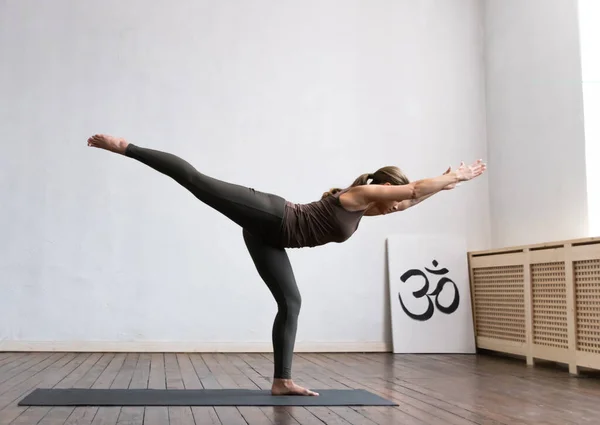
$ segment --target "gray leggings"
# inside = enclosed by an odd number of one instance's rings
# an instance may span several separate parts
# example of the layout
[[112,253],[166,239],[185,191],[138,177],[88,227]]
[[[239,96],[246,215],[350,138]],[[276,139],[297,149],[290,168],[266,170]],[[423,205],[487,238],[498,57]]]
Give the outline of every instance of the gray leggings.
[[301,298],[287,253],[279,244],[279,234],[284,214],[285,200],[279,196],[254,190],[250,188],[222,181],[202,174],[186,161],[172,154],[129,144],[124,154],[172,178],[188,190],[197,198],[209,206],[223,214],[242,227],[244,241],[259,274],[266,284],[274,297],[278,307],[272,330],[272,339],[274,354],[274,378],[290,379],[293,353],[299,313],[301,305]]

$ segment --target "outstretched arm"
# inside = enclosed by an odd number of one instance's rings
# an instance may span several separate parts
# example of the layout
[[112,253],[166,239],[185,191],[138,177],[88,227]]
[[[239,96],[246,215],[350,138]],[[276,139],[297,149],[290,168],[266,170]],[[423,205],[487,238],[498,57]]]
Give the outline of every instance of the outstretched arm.
[[418,180],[405,185],[368,185],[358,186],[350,190],[348,194],[351,194],[354,206],[358,209],[380,202],[400,202],[406,207],[414,206],[419,203],[442,190],[448,190],[453,188],[460,182],[470,180],[482,174],[486,170],[486,165],[480,159],[467,168],[462,161],[459,168],[455,171],[451,171],[450,167],[443,175],[437,177]]
[[[402,201],[399,206],[398,210],[401,211],[405,210],[416,205],[429,198],[435,194],[439,193],[441,191],[436,191],[438,192],[431,193],[423,196],[419,198]],[[454,189],[457,185],[457,183],[451,183],[440,190],[449,190]],[[444,175],[448,174],[453,170],[450,166],[444,173]],[[460,166],[464,165],[462,162]]]
[[[393,212],[398,212],[403,211],[418,204],[423,201],[434,195],[434,193],[432,193],[419,198],[418,198],[401,201],[398,205],[396,210]],[[378,209],[375,208],[367,210],[365,216],[377,216],[382,214]]]
[[434,194],[440,192],[434,192],[436,193],[432,193],[423,196],[419,198],[407,200],[400,202],[400,204],[398,208],[398,211],[403,211],[416,205],[420,203],[434,195]]

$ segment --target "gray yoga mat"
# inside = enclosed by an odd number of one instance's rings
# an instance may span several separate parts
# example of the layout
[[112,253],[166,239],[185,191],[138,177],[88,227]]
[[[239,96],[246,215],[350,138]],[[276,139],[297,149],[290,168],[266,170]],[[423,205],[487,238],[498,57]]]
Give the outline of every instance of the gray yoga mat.
[[399,406],[388,400],[362,389],[329,389],[315,390],[320,396],[295,396],[291,395],[273,396],[269,390],[229,389],[194,389],[186,390],[174,389],[170,390],[158,389],[82,389],[77,388],[61,389],[48,389],[38,388],[31,392],[18,403],[19,406],[285,406]]

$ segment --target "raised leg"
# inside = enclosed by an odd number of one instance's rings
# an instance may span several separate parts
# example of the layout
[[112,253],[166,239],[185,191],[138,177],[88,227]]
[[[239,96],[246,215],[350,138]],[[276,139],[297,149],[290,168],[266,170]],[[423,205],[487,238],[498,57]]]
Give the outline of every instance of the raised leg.
[[246,245],[259,274],[268,287],[276,301],[278,309],[272,328],[272,337],[274,356],[274,380],[271,393],[278,395],[285,394],[310,395],[317,395],[319,394],[294,384],[291,378],[292,362],[299,314],[301,306],[301,298],[287,253],[284,249],[272,247],[253,235],[245,228],[243,234]]
[[197,198],[209,206],[220,212],[242,227],[250,230],[273,244],[277,244],[280,228],[285,206],[285,200],[280,196],[255,190],[244,186],[223,181],[206,175],[198,171],[188,162],[173,154],[152,149],[141,147],[128,142],[124,139],[107,135],[96,135],[88,138],[88,145],[124,155],[136,160],[173,179],[188,190]]

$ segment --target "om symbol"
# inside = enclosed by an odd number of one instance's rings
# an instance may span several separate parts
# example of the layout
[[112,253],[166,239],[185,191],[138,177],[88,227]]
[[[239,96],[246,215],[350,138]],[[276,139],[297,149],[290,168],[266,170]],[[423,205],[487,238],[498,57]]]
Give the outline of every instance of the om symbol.
[[[403,274],[400,278],[403,283],[414,276],[421,276],[424,280],[424,284],[422,288],[413,292],[413,296],[418,299],[426,296],[428,301],[428,308],[423,314],[417,314],[410,312],[404,303],[400,292],[398,295],[401,306],[404,312],[413,319],[419,321],[427,321],[434,315],[434,302],[436,308],[441,312],[447,314],[451,314],[457,310],[460,302],[460,297],[458,289],[455,283],[450,279],[446,277],[441,277],[433,291],[429,294],[429,281],[425,273],[417,269],[410,269]],[[447,284],[451,283],[454,289],[454,297],[451,304],[447,307],[440,304],[438,298],[439,295]],[[444,268],[437,270],[431,270],[425,267],[425,270],[433,275],[442,276],[448,273],[448,269]],[[434,267],[438,267],[438,262],[434,259],[432,263]]]

